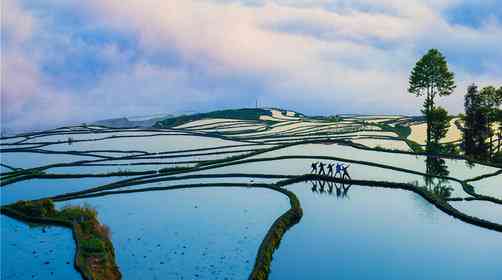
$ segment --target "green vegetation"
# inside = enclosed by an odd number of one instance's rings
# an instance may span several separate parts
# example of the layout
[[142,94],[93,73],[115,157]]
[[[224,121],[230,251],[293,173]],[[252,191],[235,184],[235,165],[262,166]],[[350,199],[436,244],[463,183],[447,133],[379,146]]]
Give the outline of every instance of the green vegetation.
[[436,49],[431,49],[417,62],[412,71],[409,80],[409,85],[408,92],[418,96],[426,95],[422,111],[427,119],[427,146],[429,151],[432,135],[431,131],[433,121],[432,117],[434,116],[432,113],[435,107],[435,102],[434,100],[436,96],[446,96],[451,94],[456,86],[454,80],[454,73],[449,71],[445,57]]
[[108,280],[121,279],[121,275],[115,262],[114,248],[110,240],[110,233],[108,228],[97,221],[97,214],[95,210],[89,206],[80,207],[78,206],[68,206],[59,211],[55,209],[53,202],[47,199],[46,200],[24,201],[19,201],[13,204],[1,207],[1,212],[14,218],[37,224],[54,224],[67,227],[72,229],[74,238],[77,244],[77,252],[75,261],[75,265],[85,279],[94,280]]
[[431,138],[434,144],[438,145],[440,140],[445,137],[448,131],[450,124],[451,117],[448,116],[448,112],[443,108],[439,106],[432,109],[427,117],[427,118],[431,120],[431,129],[430,127]]
[[34,178],[41,176],[42,176],[46,173],[41,170],[37,169],[21,169],[23,170],[18,170],[11,172],[4,176],[1,176],[0,184],[0,188],[1,187],[17,182]]
[[[394,126],[384,123],[377,123],[379,124],[374,124],[379,127],[384,131],[396,133],[401,140],[406,142],[406,143],[410,148],[410,149],[416,153],[422,153],[423,149],[421,145],[411,140],[407,139],[407,138],[411,133],[411,128],[408,126],[403,125],[399,124],[395,124]],[[382,150],[389,150],[387,149],[379,149]]]
[[465,96],[465,104],[464,102],[465,110],[464,124],[463,137],[463,148],[466,155],[468,157],[476,159],[484,160],[489,158],[489,143],[487,143],[487,139],[489,138],[491,129],[486,109],[483,105],[483,97],[480,93],[477,86],[473,84],[469,87]]
[[276,187],[271,187],[275,190],[283,193],[289,196],[291,208],[285,213],[278,218],[270,228],[262,242],[258,251],[253,269],[253,270],[248,278],[250,280],[264,280],[268,279],[273,253],[279,246],[284,234],[293,226],[299,222],[303,216],[303,212],[298,199],[293,193],[287,190]]
[[[477,86],[473,84],[469,87],[465,96],[464,108],[465,107],[463,138],[462,146],[466,156],[469,158],[481,160],[492,160],[495,162],[500,162],[500,143],[502,135],[502,111],[499,106],[502,104],[502,87],[498,89],[492,86],[486,87],[479,91]],[[493,131],[493,123],[499,123],[499,131]],[[498,135],[496,146],[493,142],[493,137]]]
[[397,124],[394,126],[389,125],[384,123],[378,123],[380,124],[376,124],[376,126],[380,127],[382,130],[395,133],[402,139],[407,139],[407,138],[411,133],[411,127],[398,124]]
[[[141,152],[137,155],[122,157],[109,157],[92,160],[48,165],[44,167],[10,172],[1,181],[30,176],[38,178],[70,178],[108,176],[138,176],[112,182],[101,186],[64,194],[58,194],[53,197],[54,201],[61,201],[136,192],[161,191],[176,189],[202,187],[229,187],[266,188],[286,194],[290,198],[291,208],[276,220],[267,233],[258,251],[253,271],[248,279],[267,279],[273,254],[287,230],[300,221],[303,213],[298,200],[294,195],[283,187],[297,182],[314,179],[374,187],[382,187],[408,190],[419,194],[443,211],[466,222],[502,232],[502,226],[463,214],[449,205],[446,201],[458,199],[488,201],[502,204],[500,200],[477,194],[472,186],[463,181],[450,177],[444,160],[440,157],[428,157],[425,163],[427,167],[426,173],[400,167],[395,164],[380,164],[373,161],[367,161],[323,155],[288,155],[273,157],[248,157],[297,145],[314,144],[345,144],[361,149],[407,154],[416,154],[430,155],[423,152],[421,145],[407,139],[411,133],[409,117],[401,120],[375,124],[358,120],[347,120],[350,124],[346,126],[341,125],[341,129],[365,123],[373,128],[377,126],[386,131],[394,132],[413,149],[414,153],[395,150],[389,150],[379,146],[372,148],[350,142],[351,137],[330,129],[339,125],[327,122],[306,128],[292,128],[265,136],[251,136],[245,135],[240,138],[232,138],[228,135],[240,135],[235,132],[223,133],[201,132],[200,135],[224,139],[249,141],[250,143],[241,145],[276,144],[269,148],[241,151],[236,155],[214,160],[192,161],[190,166],[181,166],[182,162],[172,162],[175,166],[163,169],[137,172],[124,170],[102,174],[48,174],[41,171],[55,167],[108,164],[106,162],[114,160],[130,160],[145,159],[177,158],[181,152],[190,157],[195,155],[184,153],[202,150],[229,148],[233,145],[199,149],[163,151],[158,153]],[[36,201],[23,201],[1,208],[3,213],[34,223],[56,224],[68,227],[73,230],[77,246],[76,266],[86,279],[119,279],[120,275],[114,261],[113,247],[110,241],[108,229],[97,221],[96,211],[89,206],[77,207],[66,207],[57,211],[50,200],[38,200]],[[425,177],[426,186],[380,181],[358,180],[343,180],[325,176],[311,175],[246,174],[239,173],[223,174],[203,174],[199,171],[239,164],[288,159],[315,159],[345,162],[387,169]],[[271,178],[284,179],[273,184],[237,183],[214,183],[188,184],[184,182],[177,185],[164,184],[160,187],[152,186],[154,182],[184,180],[182,179],[221,178],[225,177]],[[445,135],[449,118],[446,110],[433,106],[427,118],[430,122],[430,132],[431,140],[436,143]],[[461,183],[469,198],[450,198],[452,190],[445,182],[450,180]],[[165,120],[167,125],[171,126],[190,121],[192,116],[181,117]],[[242,109],[250,118],[269,113],[269,111],[258,109]],[[440,153],[447,151],[450,155],[457,152],[455,142],[441,145]],[[211,117],[229,118],[232,113],[228,115],[213,112]],[[340,118],[336,116],[321,119],[325,121],[338,122]],[[382,136],[376,135],[373,139],[396,139],[396,137]],[[84,151],[77,155],[97,153],[104,151]],[[201,154],[196,155],[225,154],[229,151]],[[146,185],[136,188],[121,188],[134,185]],[[189,174],[185,176],[172,176],[179,173]],[[241,110],[226,110],[217,112],[237,111]],[[304,138],[307,136],[319,136],[314,138]],[[358,134],[359,139],[367,136]],[[449,158],[463,158],[457,155]],[[179,130],[184,134],[186,130]],[[166,164],[164,162],[152,164]],[[223,128],[224,124],[217,127]],[[499,175],[495,173],[489,176]]]
[[160,169],[158,172],[161,173],[165,173],[176,172],[183,171],[191,169],[191,167],[187,166],[175,166],[173,167],[169,167]]
[[207,113],[203,113],[190,115],[184,115],[176,117],[170,118],[158,122],[153,126],[156,128],[165,128],[174,127],[190,122],[206,118],[220,118],[229,119],[250,120],[259,121],[260,115],[270,115],[271,117],[271,112],[269,110],[254,108],[245,108],[243,109],[235,109],[216,111],[211,112]]

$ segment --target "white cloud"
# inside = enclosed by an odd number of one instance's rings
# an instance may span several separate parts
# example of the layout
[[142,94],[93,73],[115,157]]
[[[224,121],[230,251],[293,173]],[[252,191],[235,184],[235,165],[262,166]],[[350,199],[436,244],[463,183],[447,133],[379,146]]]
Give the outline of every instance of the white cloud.
[[[115,67],[113,71],[104,73],[96,83],[83,90],[75,88],[72,92],[55,87],[40,70],[40,62],[31,58],[31,53],[13,51],[28,41],[35,29],[45,28],[13,1],[9,0],[10,10],[15,11],[9,30],[20,30],[19,35],[4,56],[8,56],[4,65],[6,75],[17,76],[2,91],[7,104],[19,104],[9,118],[23,124],[28,118],[20,114],[21,108],[56,95],[71,112],[66,115],[58,111],[53,114],[61,120],[90,120],[110,116],[190,109],[212,109],[216,106],[238,104],[238,100],[252,98],[247,94],[255,94],[267,105],[290,107],[310,113],[360,112],[365,113],[418,113],[422,102],[406,92],[409,71],[421,54],[429,48],[436,47],[455,56],[451,66],[457,73],[458,88],[455,97],[444,98],[442,102],[453,112],[459,112],[463,105],[462,98],[465,86],[473,81],[502,84],[500,65],[492,62],[502,59],[502,51],[495,47],[502,42],[502,28],[497,21],[488,21],[479,29],[449,24],[440,13],[461,0],[421,1],[380,0],[294,1],[256,1],[244,5],[237,1],[213,1],[179,0],[158,1],[108,0],[75,1],[65,5],[74,5],[74,10],[85,11],[89,25],[116,32],[129,34],[138,39],[140,58],[132,63],[128,58],[131,54],[111,43],[96,51],[96,55]],[[175,52],[178,57],[176,65],[164,65],[149,59],[167,51]],[[483,58],[479,63],[484,70],[481,74],[458,58],[464,54]],[[255,84],[261,91],[252,93],[242,92],[235,84]],[[49,36],[63,36],[67,43],[63,48],[75,48],[75,39],[43,30]],[[198,85],[205,82],[213,85],[206,87]],[[50,5],[64,5],[57,0]],[[47,122],[55,120],[47,115]]]

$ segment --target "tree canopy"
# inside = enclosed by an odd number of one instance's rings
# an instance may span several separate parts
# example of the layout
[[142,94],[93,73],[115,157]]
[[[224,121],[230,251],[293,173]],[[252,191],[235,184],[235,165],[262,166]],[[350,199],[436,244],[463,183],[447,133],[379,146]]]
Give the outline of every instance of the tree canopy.
[[465,102],[464,104],[465,110],[463,136],[463,146],[466,156],[479,159],[487,159],[489,156],[489,151],[490,147],[486,140],[487,140],[491,133],[490,123],[486,108],[484,104],[486,101],[483,95],[480,94],[477,86],[473,84],[469,87],[465,96]]
[[[442,96],[450,95],[455,88],[454,73],[449,71],[446,59],[437,49],[430,49],[416,64],[412,70],[409,79],[409,85],[408,92],[418,96],[426,96],[422,111],[427,119],[427,147],[428,151],[431,151],[431,143],[433,123],[438,123],[441,127],[445,124],[443,119],[436,121],[433,120],[434,117],[444,117],[445,110],[444,109],[436,114],[432,114],[435,106],[434,99],[437,95]],[[440,131],[435,131],[435,138],[441,135]]]
[[455,88],[454,73],[449,71],[446,59],[437,49],[431,49],[417,62],[412,71],[409,80],[409,86],[408,91],[417,96],[421,96],[426,94],[428,98],[433,99],[437,95],[443,96],[451,94]]

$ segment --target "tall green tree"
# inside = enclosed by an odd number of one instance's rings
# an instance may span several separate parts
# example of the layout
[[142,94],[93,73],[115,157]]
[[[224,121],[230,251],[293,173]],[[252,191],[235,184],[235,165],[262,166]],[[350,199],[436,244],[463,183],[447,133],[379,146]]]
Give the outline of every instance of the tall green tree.
[[[497,136],[501,132],[502,116],[502,112],[501,108],[502,102],[502,86],[498,89],[492,86],[489,86],[482,88],[479,94],[481,99],[480,103],[481,109],[487,116],[489,130],[490,148],[490,157],[493,153],[493,136]],[[499,130],[495,131],[493,128],[495,123],[499,123]],[[500,149],[499,145],[496,149]]]
[[474,85],[469,86],[465,97],[464,106],[465,110],[463,134],[463,146],[466,156],[477,159],[481,159],[483,160],[489,158],[489,145],[487,141],[491,133],[489,114],[485,105],[486,103],[485,96],[481,95],[477,86],[473,84]]
[[427,118],[427,145],[429,151],[432,137],[431,130],[431,113],[435,105],[435,100],[436,96],[446,96],[451,94],[455,88],[454,73],[449,71],[446,59],[437,49],[430,49],[416,64],[412,70],[409,79],[409,85],[408,92],[418,96],[425,96],[424,107],[423,112]]
[[446,136],[447,133],[450,126],[450,122],[451,118],[448,115],[447,110],[442,107],[438,106],[433,108],[432,109],[427,117],[431,123],[431,128],[430,130],[432,143],[439,147],[439,141]]

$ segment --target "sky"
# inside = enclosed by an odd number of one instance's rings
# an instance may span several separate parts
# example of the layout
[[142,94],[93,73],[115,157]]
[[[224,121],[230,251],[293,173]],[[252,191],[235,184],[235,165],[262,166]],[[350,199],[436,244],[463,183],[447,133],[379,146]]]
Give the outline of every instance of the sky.
[[1,36],[1,124],[4,129],[30,129],[85,122],[116,117],[169,113],[201,112],[227,108],[254,107],[257,99],[261,106],[291,109],[310,115],[329,115],[345,113],[418,115],[423,101],[407,92],[409,74],[415,62],[431,48],[437,48],[444,54],[455,76],[457,87],[452,95],[440,98],[439,103],[453,114],[463,111],[463,96],[469,84],[502,86],[502,1],[494,0],[379,0],[277,0],[273,1],[253,0],[73,0],[1,0],[2,15]]

